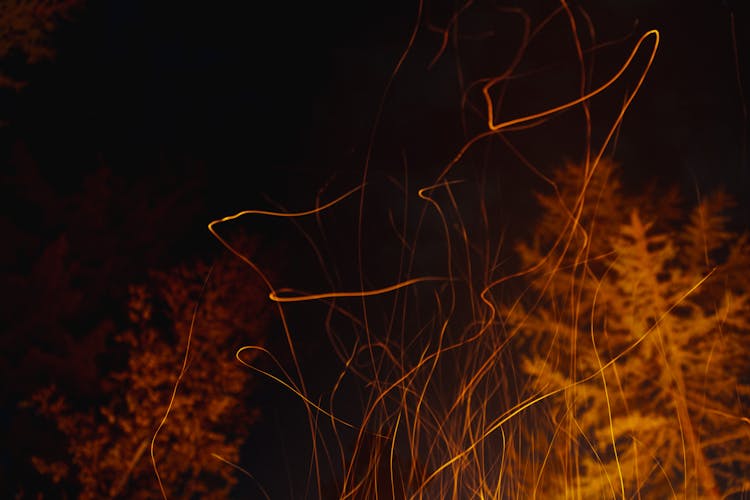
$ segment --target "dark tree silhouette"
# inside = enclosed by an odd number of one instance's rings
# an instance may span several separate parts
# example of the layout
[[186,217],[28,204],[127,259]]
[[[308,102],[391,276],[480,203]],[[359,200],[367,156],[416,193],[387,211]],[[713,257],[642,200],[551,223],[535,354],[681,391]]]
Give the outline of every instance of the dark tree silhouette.
[[[130,498],[153,498],[161,495],[150,456],[152,438],[159,427],[154,446],[159,475],[168,494],[182,498],[198,495],[202,498],[226,498],[236,482],[236,471],[225,462],[238,463],[241,446],[258,414],[247,401],[251,379],[249,371],[234,358],[235,351],[244,344],[262,344],[270,314],[267,297],[251,270],[233,256],[222,259],[211,269],[203,262],[180,266],[168,272],[153,272],[149,283],[131,286],[129,309],[130,326],[117,334],[117,340],[128,352],[127,366],[109,375],[103,383],[105,398],[98,407],[85,411],[67,405],[63,395],[51,388],[37,392],[30,402],[40,414],[53,420],[68,442],[69,461],[50,461],[41,456],[32,458],[37,470],[58,482],[74,474],[83,498],[125,497]],[[159,426],[167,410],[189,340],[189,347],[186,368],[163,426]]]

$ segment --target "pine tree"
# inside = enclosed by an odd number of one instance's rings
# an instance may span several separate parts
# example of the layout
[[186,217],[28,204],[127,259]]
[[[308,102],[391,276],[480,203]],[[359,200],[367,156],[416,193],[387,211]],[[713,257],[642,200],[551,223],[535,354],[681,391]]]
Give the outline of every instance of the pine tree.
[[591,172],[570,164],[558,172],[558,194],[539,196],[543,212],[532,242],[518,246],[518,254],[527,266],[535,268],[526,302],[505,310],[509,321],[519,332],[520,346],[526,354],[522,365],[535,395],[559,391],[542,403],[550,418],[532,488],[549,493],[564,491],[576,498],[666,496],[715,497],[743,490],[743,477],[750,477],[747,412],[750,320],[750,249],[747,236],[730,231],[725,213],[731,205],[730,197],[720,192],[703,199],[687,217],[679,218],[680,206],[674,193],[657,199],[624,195],[616,177],[617,167],[606,160]]
[[[155,498],[161,496],[150,457],[151,439],[164,416],[179,374],[189,336],[190,344],[186,372],[181,380],[166,423],[160,430],[155,441],[155,457],[161,479],[168,494],[174,497],[226,498],[237,481],[234,469],[222,461],[239,462],[240,448],[247,436],[249,427],[259,415],[246,401],[251,381],[250,373],[233,357],[238,347],[248,343],[261,343],[270,316],[264,291],[241,261],[234,259],[219,263],[209,274],[209,265],[199,262],[169,271],[152,273],[152,283],[131,286],[129,308],[130,326],[118,335],[117,342],[128,351],[127,366],[110,374],[103,383],[106,399],[98,408],[83,412],[68,404],[64,396],[50,388],[35,394],[32,403],[39,413],[53,420],[68,442],[70,461],[49,461],[42,457],[34,457],[33,462],[39,472],[59,482],[75,474],[82,498]],[[210,274],[205,289],[202,281]],[[198,305],[194,323],[191,316]]]

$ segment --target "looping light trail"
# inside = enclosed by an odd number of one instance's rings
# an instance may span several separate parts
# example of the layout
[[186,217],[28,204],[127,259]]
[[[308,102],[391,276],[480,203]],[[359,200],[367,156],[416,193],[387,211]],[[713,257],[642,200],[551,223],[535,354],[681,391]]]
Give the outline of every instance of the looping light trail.
[[655,58],[660,40],[659,30],[653,29],[642,35],[621,67],[608,81],[592,91],[578,98],[558,106],[536,113],[494,124],[494,106],[489,91],[496,83],[498,79],[493,79],[484,85],[482,90],[487,107],[489,129],[496,132],[524,123],[540,119],[573,107],[586,101],[599,94],[614,84],[625,72],[632,62],[639,51],[642,44],[650,37],[654,37],[654,43],[647,64],[637,85],[631,95],[635,95],[638,91]]

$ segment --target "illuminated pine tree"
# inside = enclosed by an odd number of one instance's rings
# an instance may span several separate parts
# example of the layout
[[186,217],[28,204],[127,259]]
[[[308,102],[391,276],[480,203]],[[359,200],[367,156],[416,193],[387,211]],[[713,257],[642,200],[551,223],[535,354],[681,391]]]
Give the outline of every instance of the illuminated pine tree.
[[189,336],[190,345],[185,372],[181,379],[169,415],[155,440],[155,458],[166,493],[175,498],[226,498],[237,481],[236,471],[224,462],[238,463],[241,447],[257,414],[246,401],[251,379],[247,369],[233,358],[237,348],[248,343],[257,344],[262,342],[269,316],[265,294],[250,269],[237,259],[219,263],[209,274],[209,267],[202,263],[179,267],[173,271],[153,273],[150,285],[131,286],[129,310],[131,324],[116,339],[128,352],[128,366],[109,375],[103,383],[107,401],[92,411],[76,411],[52,388],[34,395],[33,405],[43,415],[52,419],[68,441],[70,461],[51,461],[36,456],[33,461],[39,471],[58,483],[71,474],[80,487],[80,498],[155,498],[161,496],[150,456],[151,439],[163,418],[179,375]]
[[578,189],[561,189],[557,201],[570,209],[556,211],[550,197],[541,197],[545,211],[533,243],[519,246],[519,255],[528,266],[539,263],[525,307],[518,305],[506,312],[527,354],[523,366],[535,394],[556,393],[541,404],[550,416],[544,447],[534,483],[539,493],[566,491],[569,496],[586,498],[685,495],[689,497],[715,497],[742,490],[744,477],[750,477],[750,459],[746,411],[750,387],[746,374],[750,359],[747,337],[750,333],[750,249],[747,238],[729,230],[725,212],[730,206],[729,197],[723,194],[708,196],[682,222],[677,220],[673,196],[655,203],[643,197],[625,196],[614,181],[605,179],[612,171],[609,163],[587,184],[582,180],[583,170],[570,165],[559,174],[567,179],[579,178]]

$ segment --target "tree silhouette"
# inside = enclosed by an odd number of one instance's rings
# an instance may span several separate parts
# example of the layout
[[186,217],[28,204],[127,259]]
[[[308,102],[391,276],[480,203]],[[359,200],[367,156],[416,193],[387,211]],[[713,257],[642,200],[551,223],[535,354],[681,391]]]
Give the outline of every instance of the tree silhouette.
[[69,462],[34,457],[33,462],[38,471],[57,483],[74,474],[83,498],[154,498],[161,495],[149,454],[152,437],[165,414],[189,343],[186,371],[180,381],[170,412],[154,443],[159,474],[167,493],[174,497],[226,498],[236,482],[235,470],[224,462],[236,463],[249,427],[259,415],[246,400],[251,381],[250,373],[233,358],[237,348],[247,343],[262,344],[270,313],[264,292],[250,270],[240,260],[225,258],[211,269],[203,262],[181,266],[168,272],[153,272],[150,283],[130,287],[129,326],[118,333],[116,341],[128,351],[126,366],[111,373],[103,383],[107,398],[96,408],[86,411],[75,411],[53,387],[36,393],[30,402],[40,414],[53,420],[68,442]]
[[[54,44],[51,39],[52,34],[61,20],[69,17],[74,10],[82,4],[82,0],[5,0],[0,5],[0,60],[5,64],[10,56],[20,56],[21,62],[31,64],[54,57],[55,53]],[[0,71],[0,87],[7,87],[19,90],[25,85],[24,81],[10,74],[6,71]]]
[[618,182],[616,165],[606,159],[593,169],[570,164],[556,173],[558,191],[553,195],[538,195],[543,212],[531,242],[518,246],[518,253],[525,265],[534,269],[528,299],[505,311],[527,354],[522,363],[534,394],[556,393],[541,403],[550,418],[532,487],[548,493],[563,491],[580,498],[681,496],[718,498],[744,489],[743,478],[750,477],[747,418],[750,317],[750,250],[748,236],[731,231],[726,213],[733,203],[722,191],[702,199],[685,217],[675,194],[626,196]]

